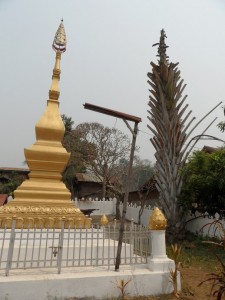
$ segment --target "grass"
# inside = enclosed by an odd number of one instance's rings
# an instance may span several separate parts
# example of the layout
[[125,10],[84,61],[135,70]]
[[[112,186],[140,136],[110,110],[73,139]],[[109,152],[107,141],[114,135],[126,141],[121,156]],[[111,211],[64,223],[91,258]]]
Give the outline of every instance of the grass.
[[[211,284],[206,284],[199,287],[199,283],[203,281],[206,277],[208,273],[221,271],[221,266],[215,255],[212,253],[216,253],[224,262],[225,260],[225,253],[224,249],[211,245],[202,243],[206,240],[217,241],[214,239],[208,238],[204,238],[197,237],[191,234],[188,234],[185,240],[180,243],[182,250],[180,256],[179,255],[181,266],[180,270],[181,274],[181,278],[182,290],[180,295],[180,299],[191,300],[208,300],[211,288]],[[142,297],[132,297],[126,299],[139,300],[174,300],[178,298],[173,294],[169,295],[165,295]],[[167,254],[170,258],[174,257],[170,246],[167,250]]]
[[[197,237],[193,235],[189,234],[191,235],[188,235],[186,240],[183,241],[181,245],[182,247],[181,255],[180,256],[180,260],[184,268],[185,267],[198,267],[206,271],[210,271],[215,270],[220,266],[217,259],[213,253],[213,252],[220,256],[224,261],[225,259],[225,251],[221,248],[209,244],[205,244],[202,242],[206,240],[217,241],[216,239],[208,238],[210,237],[203,238]],[[171,256],[171,252],[170,248],[168,248],[167,253],[170,258]]]

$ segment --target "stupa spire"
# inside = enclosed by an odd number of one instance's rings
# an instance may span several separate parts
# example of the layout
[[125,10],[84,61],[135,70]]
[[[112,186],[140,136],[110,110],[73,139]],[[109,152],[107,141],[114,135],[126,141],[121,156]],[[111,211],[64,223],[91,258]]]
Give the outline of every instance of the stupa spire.
[[62,173],[66,166],[69,159],[70,155],[62,145],[62,140],[64,135],[65,129],[60,113],[58,100],[59,96],[60,63],[61,55],[66,49],[66,36],[62,20],[53,40],[53,48],[56,53],[55,66],[54,66],[51,86],[49,92],[49,97],[45,111],[35,126],[36,134],[36,142],[27,149],[24,150],[27,164],[30,170],[29,179],[25,180],[14,192],[15,199],[0,209],[0,227],[5,225],[10,226],[13,216],[17,218],[17,227],[22,225],[31,228],[35,226],[44,227],[61,227],[62,217],[65,221],[66,226],[76,226],[81,227],[90,226],[90,220],[70,201],[71,194],[62,181]]
[[67,43],[65,30],[63,22],[63,20],[61,20],[61,22],[55,35],[52,46],[53,50],[56,52],[56,56],[55,65],[53,70],[52,83],[49,92],[49,99],[56,100],[58,100],[60,94],[59,89],[60,71],[60,67],[61,53],[65,52],[66,50],[66,45]]
[[53,50],[56,52],[55,63],[52,76],[52,80],[51,85],[49,91],[49,97],[48,104],[46,108],[45,112],[37,123],[35,128],[36,130],[36,134],[37,140],[48,140],[50,139],[61,143],[64,135],[65,128],[59,112],[59,105],[58,101],[60,94],[59,84],[61,71],[60,68],[61,54],[66,51],[66,35],[63,20],[61,22],[56,32],[52,45]]

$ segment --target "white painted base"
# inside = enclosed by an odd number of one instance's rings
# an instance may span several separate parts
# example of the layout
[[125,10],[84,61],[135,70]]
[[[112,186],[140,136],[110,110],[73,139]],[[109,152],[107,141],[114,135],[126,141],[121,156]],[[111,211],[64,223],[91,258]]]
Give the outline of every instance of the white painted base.
[[108,271],[106,268],[100,267],[72,268],[67,268],[62,270],[62,274],[55,274],[55,270],[46,269],[32,270],[12,270],[9,277],[5,277],[0,274],[0,300],[66,300],[67,298],[74,297],[85,299],[89,297],[93,297],[92,299],[104,299],[112,297],[117,297],[121,294],[116,284],[121,280],[131,280],[126,289],[126,294],[133,296],[138,296],[164,294],[171,293],[173,289],[170,278],[169,272],[151,272],[146,265],[126,266],[121,266],[119,273],[112,270]]
[[148,266],[151,271],[156,272],[160,271],[163,272],[167,272],[169,270],[174,270],[175,266],[175,262],[167,257],[163,258],[153,258],[149,257],[148,260]]

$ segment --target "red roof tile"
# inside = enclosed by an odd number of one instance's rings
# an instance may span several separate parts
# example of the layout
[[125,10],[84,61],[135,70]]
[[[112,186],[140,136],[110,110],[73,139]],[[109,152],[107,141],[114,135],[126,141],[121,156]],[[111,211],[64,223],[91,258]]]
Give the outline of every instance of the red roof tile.
[[2,206],[7,203],[8,195],[9,194],[0,194],[0,206]]

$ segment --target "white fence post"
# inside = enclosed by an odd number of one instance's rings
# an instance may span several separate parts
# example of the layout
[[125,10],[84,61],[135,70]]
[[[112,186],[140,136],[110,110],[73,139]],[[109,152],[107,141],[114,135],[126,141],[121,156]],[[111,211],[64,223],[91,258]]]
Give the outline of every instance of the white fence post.
[[168,271],[172,269],[174,269],[174,261],[168,258],[166,252],[165,231],[166,230],[151,230],[151,245],[152,249],[151,251],[151,255],[148,259],[148,266],[151,271]]
[[61,230],[59,239],[58,252],[57,260],[58,274],[62,273],[61,272],[62,259],[63,247],[64,236],[65,222],[65,217],[62,218],[61,226]]
[[9,275],[9,271],[11,268],[13,255],[15,239],[15,235],[16,221],[16,217],[13,216],[12,221],[12,225],[10,237],[8,252],[6,267],[6,270],[5,275],[7,276]]
[[149,226],[151,230],[151,246],[152,248],[151,255],[148,259],[148,266],[151,271],[164,271],[162,272],[173,270],[175,266],[174,261],[168,258],[166,252],[166,247],[165,234],[167,225],[167,221],[163,213],[156,206],[149,220]]

